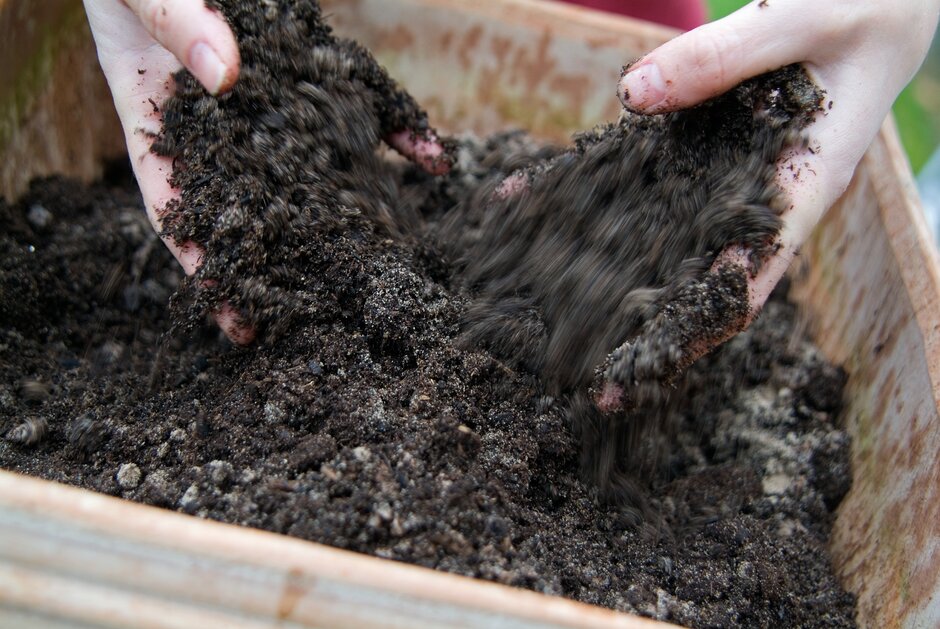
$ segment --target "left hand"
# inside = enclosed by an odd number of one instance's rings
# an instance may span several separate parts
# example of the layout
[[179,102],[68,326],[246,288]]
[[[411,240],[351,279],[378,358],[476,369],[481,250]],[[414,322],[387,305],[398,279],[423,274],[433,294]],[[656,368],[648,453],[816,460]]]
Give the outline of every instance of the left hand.
[[[172,74],[185,65],[210,93],[219,94],[232,88],[238,76],[240,60],[237,44],[228,24],[220,14],[205,7],[202,0],[84,0],[85,8],[97,48],[99,61],[107,79],[124,132],[129,156],[151,224],[158,233],[162,233],[162,210],[180,193],[169,184],[173,166],[171,159],[151,153],[152,140],[159,135],[162,125],[161,106],[173,91]],[[254,337],[254,330],[239,323],[239,314],[226,303],[213,315],[220,327],[232,341],[242,344],[250,343]],[[202,251],[194,242],[178,243],[170,237],[160,237],[188,275],[195,273],[201,262]]]
[[[178,198],[180,193],[169,184],[174,160],[153,153],[150,147],[162,128],[161,108],[173,91],[172,74],[185,66],[210,93],[217,95],[232,89],[238,77],[241,60],[235,36],[221,14],[206,7],[203,0],[83,0],[97,48],[99,61],[107,79],[124,132],[129,156],[151,224],[158,233],[163,234],[163,210],[171,200]],[[450,166],[443,147],[431,130],[419,134],[405,129],[392,131],[386,139],[388,144],[432,174],[445,174]],[[254,339],[255,329],[241,323],[241,317],[227,302],[213,314],[221,329],[234,343],[247,344]],[[194,242],[179,243],[169,236],[160,236],[188,275],[193,275],[201,265],[203,249]]]

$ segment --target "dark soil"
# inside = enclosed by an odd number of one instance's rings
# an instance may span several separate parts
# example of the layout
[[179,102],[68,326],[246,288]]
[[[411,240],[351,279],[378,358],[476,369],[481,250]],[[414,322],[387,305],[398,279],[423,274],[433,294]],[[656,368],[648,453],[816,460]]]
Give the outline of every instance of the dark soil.
[[[631,246],[642,276],[620,273],[594,303],[648,289],[647,309],[615,336],[600,318],[602,334],[578,337],[585,354],[565,369],[545,346],[570,319],[552,314],[553,285],[530,281],[507,296],[492,288],[520,275],[479,270],[474,257],[495,255],[487,211],[514,212],[545,191],[544,172],[557,167],[585,173],[584,155],[603,156],[628,133],[644,133],[659,150],[675,126],[667,121],[629,122],[583,137],[573,153],[538,147],[519,134],[460,142],[451,174],[438,180],[376,152],[381,136],[404,127],[426,133],[424,114],[356,46],[333,39],[313,4],[286,2],[220,2],[239,33],[245,70],[232,95],[208,98],[185,73],[178,77],[179,97],[165,107],[166,133],[158,148],[175,156],[183,201],[172,210],[172,234],[204,244],[207,258],[197,280],[182,283],[175,328],[165,303],[181,284],[181,274],[148,225],[130,177],[121,168],[90,189],[59,179],[37,181],[24,199],[0,209],[0,443],[0,466],[167,508],[652,616],[691,626],[853,626],[854,600],[836,584],[825,551],[834,509],[849,488],[848,439],[836,424],[845,377],[796,332],[794,307],[776,297],[753,327],[691,367],[676,389],[658,385],[656,399],[629,414],[601,415],[583,389],[606,354],[666,310],[664,295],[681,296],[727,242],[747,243],[758,265],[778,226],[776,193],[769,188],[766,145],[793,140],[800,116],[753,115],[754,95],[781,94],[756,83],[736,95],[737,122],[753,132],[721,155],[750,156],[758,167],[750,173],[713,162],[686,172],[699,187],[676,175],[665,186],[647,171],[590,202],[609,221],[615,200],[637,185],[660,211],[671,188],[691,219],[708,207],[724,217],[732,205],[749,227],[730,237],[709,226],[708,237],[677,241],[690,250],[651,260]],[[229,299],[262,334],[254,348],[232,348],[207,321],[206,311]],[[527,167],[532,186],[521,201],[489,202],[498,179]],[[651,234],[682,232],[684,220],[645,222]],[[802,85],[791,69],[780,85]],[[695,166],[694,151],[674,164]],[[697,147],[717,147],[706,132]],[[614,250],[601,266],[628,254]]]

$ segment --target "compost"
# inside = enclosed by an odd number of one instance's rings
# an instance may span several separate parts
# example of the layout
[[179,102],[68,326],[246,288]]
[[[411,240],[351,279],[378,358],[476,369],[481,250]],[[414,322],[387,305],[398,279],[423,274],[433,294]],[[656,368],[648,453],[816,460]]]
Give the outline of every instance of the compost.
[[[636,335],[655,340],[670,302],[692,293],[720,250],[730,242],[746,243],[758,265],[779,226],[779,202],[770,181],[774,152],[793,140],[820,99],[796,68],[757,81],[693,115],[649,120],[631,117],[579,137],[573,149],[542,147],[519,132],[449,143],[450,174],[436,178],[381,151],[381,138],[402,129],[430,138],[425,114],[358,46],[334,37],[311,2],[217,2],[239,35],[244,69],[234,92],[218,99],[206,95],[186,72],[176,76],[177,96],[164,106],[165,129],[155,149],[174,157],[181,200],[168,209],[168,235],[206,248],[198,276],[186,280],[149,226],[132,179],[122,164],[90,188],[59,178],[36,180],[25,197],[0,209],[0,466],[150,504],[677,622],[689,626],[853,626],[854,600],[837,585],[825,551],[834,510],[849,487],[848,440],[837,421],[845,376],[803,338],[794,307],[777,294],[753,326],[679,375],[674,366],[655,370],[630,411],[601,414],[587,390],[607,354]],[[236,307],[260,337],[251,347],[232,347],[210,323],[208,314],[224,300]],[[565,277],[538,274],[554,250],[561,260],[588,260]],[[597,316],[595,334],[573,324],[585,303],[612,316]],[[501,180],[522,172],[526,189],[511,195],[494,194]],[[733,292],[746,269],[728,269],[721,286]],[[577,249],[572,224],[594,245]],[[578,277],[600,278],[601,290],[588,290]]]

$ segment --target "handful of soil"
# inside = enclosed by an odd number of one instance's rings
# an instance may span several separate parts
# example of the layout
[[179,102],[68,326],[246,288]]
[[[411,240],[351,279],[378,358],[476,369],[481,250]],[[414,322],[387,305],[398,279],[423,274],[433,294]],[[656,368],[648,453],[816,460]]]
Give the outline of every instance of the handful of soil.
[[173,184],[181,189],[181,199],[166,209],[166,229],[177,241],[193,241],[205,248],[205,256],[192,284],[201,286],[196,303],[189,309],[191,323],[225,299],[272,340],[293,326],[311,324],[346,309],[369,293],[369,287],[358,282],[356,270],[369,256],[358,256],[359,249],[393,247],[387,237],[415,230],[420,217],[399,204],[395,171],[377,152],[382,137],[408,129],[420,140],[430,137],[426,115],[359,44],[335,37],[323,20],[318,2],[258,2],[220,1],[214,3],[228,19],[237,37],[242,59],[240,78],[231,92],[219,98],[209,95],[187,71],[175,74],[176,94],[163,106],[163,132],[152,150],[174,158]]
[[[576,136],[574,148],[522,172],[527,182],[522,193],[473,199],[448,219],[444,237],[466,266],[463,275],[477,297],[469,312],[468,337],[506,359],[537,372],[554,393],[586,390],[610,350],[641,336],[609,359],[606,379],[631,388],[632,403],[642,408],[658,401],[692,360],[693,346],[741,328],[748,312],[746,274],[758,271],[763,260],[773,252],[785,201],[774,182],[775,164],[784,147],[802,142],[799,132],[821,108],[823,95],[797,65],[749,81],[728,93],[691,110],[653,117],[624,113],[620,121]],[[705,275],[721,251],[733,244],[749,252],[750,269],[731,268],[706,280]]]

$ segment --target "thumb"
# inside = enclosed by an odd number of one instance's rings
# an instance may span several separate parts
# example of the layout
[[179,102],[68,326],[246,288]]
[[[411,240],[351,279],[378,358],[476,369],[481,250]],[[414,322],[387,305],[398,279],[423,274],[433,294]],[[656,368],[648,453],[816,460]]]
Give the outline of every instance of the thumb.
[[231,88],[238,76],[240,57],[234,36],[226,21],[218,12],[208,9],[202,0],[124,0],[153,38],[173,54],[200,82],[211,94],[218,94]]
[[808,46],[807,37],[818,30],[806,28],[807,12],[798,10],[799,3],[765,3],[753,2],[724,19],[699,27],[673,39],[626,68],[619,84],[618,93],[626,109],[639,113],[656,114],[686,108],[723,93],[745,80],[754,76],[802,60]]

